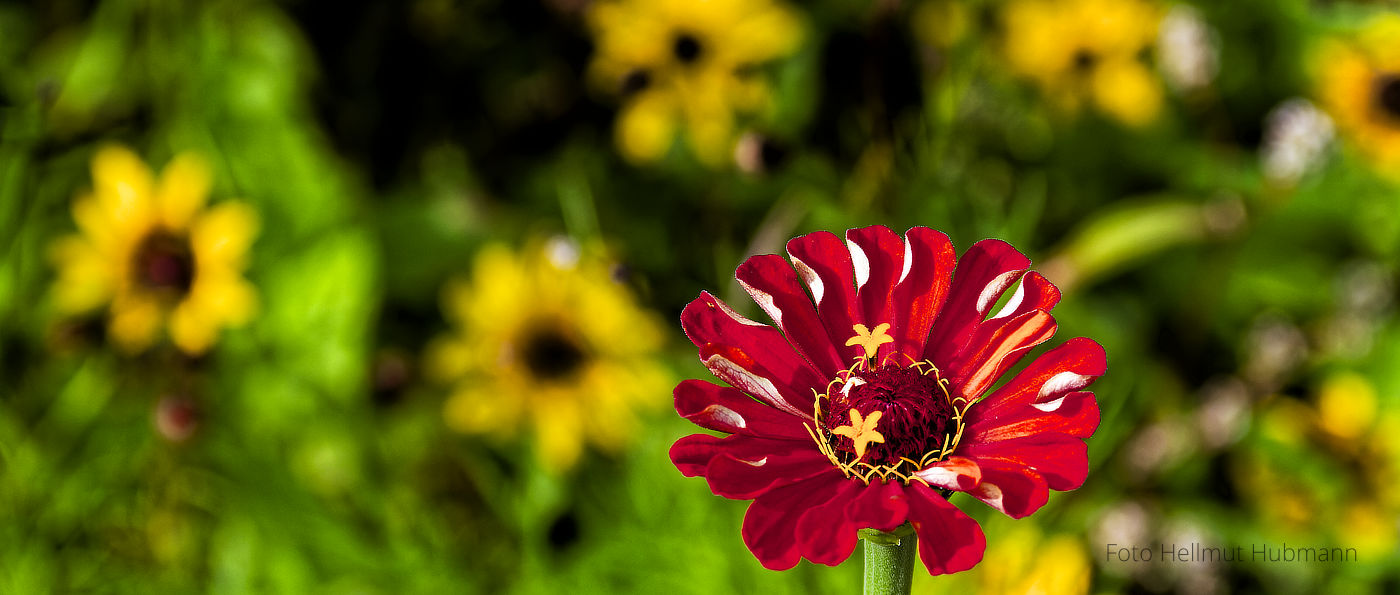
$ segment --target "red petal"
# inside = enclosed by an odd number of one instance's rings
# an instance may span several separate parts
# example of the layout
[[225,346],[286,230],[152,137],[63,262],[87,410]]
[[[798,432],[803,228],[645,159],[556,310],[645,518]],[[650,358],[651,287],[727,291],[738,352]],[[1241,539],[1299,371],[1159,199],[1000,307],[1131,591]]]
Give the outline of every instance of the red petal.
[[669,455],[674,465],[687,477],[692,477],[703,475],[712,459],[719,454],[724,447],[722,438],[704,434],[695,434],[683,437],[676,441],[669,451]]
[[991,317],[990,320],[1006,318],[1012,318],[1037,309],[1049,312],[1060,301],[1061,293],[1054,285],[1038,272],[1031,271],[1024,275],[1014,294],[1010,297],[1001,310]]
[[705,291],[686,307],[681,316],[682,325],[687,335],[700,349],[700,358],[718,378],[777,408],[801,417],[810,418],[812,407],[813,389],[824,389],[828,380],[819,375],[801,356],[796,353],[776,329],[747,319],[735,313],[721,301]]
[[674,390],[675,408],[681,416],[704,428],[728,433],[773,438],[786,438],[796,440],[812,440],[802,424],[802,419],[776,409],[753,399],[737,389],[719,386],[706,381],[691,379],[680,382]]
[[1099,410],[1092,392],[1074,392],[1046,403],[1033,403],[993,418],[981,418],[967,425],[963,439],[981,443],[998,441],[1050,433],[1064,434],[1083,439],[1092,435],[1101,420]]
[[904,245],[905,254],[903,272],[893,292],[893,333],[896,349],[914,361],[922,359],[929,333],[948,296],[953,272],[956,265],[956,256],[953,246],[945,234],[925,227],[914,227],[906,233]]
[[845,342],[854,335],[853,325],[864,320],[857,301],[851,256],[844,242],[833,233],[822,231],[791,239],[786,246],[795,268],[811,292],[823,325],[826,329],[829,339],[840,355],[843,362],[850,362],[864,353],[860,346],[846,346]]
[[985,537],[977,523],[927,486],[915,482],[906,487],[909,509],[908,516],[919,538],[919,554],[931,576],[969,570],[981,561],[986,547]]
[[734,442],[712,459],[704,474],[713,494],[732,499],[752,499],[779,487],[798,482],[835,468],[827,457],[819,453],[813,445],[784,440],[772,440],[736,435],[725,440]]
[[784,570],[794,567],[801,557],[797,535],[797,525],[801,516],[810,509],[823,505],[836,497],[843,483],[849,481],[838,469],[830,466],[830,471],[802,482],[782,487],[769,492],[755,500],[748,508],[741,531],[744,542],[764,567],[774,570]]
[[945,370],[950,370],[950,380],[955,392],[972,402],[982,395],[1005,371],[1033,347],[1049,339],[1057,328],[1052,316],[1041,310],[1035,310],[1012,319],[985,323],[978,328],[968,349],[958,354]]
[[873,478],[870,484],[857,494],[846,508],[846,516],[855,528],[871,528],[881,531],[891,531],[904,523],[908,516],[909,507],[904,485],[897,481],[887,482],[878,478]]
[[1030,264],[1030,260],[1004,241],[992,239],[977,242],[964,253],[958,262],[947,302],[931,330],[924,356],[943,369],[950,362],[953,356],[969,344],[976,326],[982,323],[987,313],[1001,295]]
[[815,563],[832,566],[839,565],[851,555],[858,540],[857,527],[846,517],[846,508],[856,496],[867,488],[860,480],[852,478],[842,482],[832,499],[820,506],[809,509],[801,515],[796,527],[796,536],[802,556]]
[[736,279],[762,309],[767,312],[784,334],[789,342],[821,372],[830,375],[849,366],[841,358],[821,323],[814,306],[792,266],[780,256],[768,254],[750,257],[736,271]]
[[1013,518],[1022,518],[1031,514],[1044,505],[1048,499],[1048,491],[1046,481],[1034,471],[1022,466],[995,459],[978,459],[982,474],[981,482],[969,494]]
[[1086,338],[1074,338],[1040,356],[1006,384],[969,408],[968,423],[973,424],[985,419],[989,420],[1012,413],[1033,402],[1049,403],[1069,393],[1086,387],[1106,371],[1106,361],[1103,348],[1095,342]]
[[[887,227],[877,226],[848,230],[846,234],[848,247],[854,264],[858,298],[864,323],[871,330],[882,323],[893,323],[895,318],[892,297],[894,288],[903,269],[905,248],[902,239]],[[879,346],[877,357],[881,359],[894,351],[893,343]]]
[[958,454],[974,459],[984,470],[993,460],[1002,461],[1029,468],[1044,478],[1050,488],[1059,491],[1073,490],[1081,486],[1088,473],[1087,449],[1083,440],[1063,434],[1042,434],[1038,435],[987,443],[974,443],[958,446]]
[[934,487],[958,491],[969,491],[977,486],[981,479],[981,470],[975,461],[964,457],[956,456],[949,456],[945,460],[934,463],[915,474]]

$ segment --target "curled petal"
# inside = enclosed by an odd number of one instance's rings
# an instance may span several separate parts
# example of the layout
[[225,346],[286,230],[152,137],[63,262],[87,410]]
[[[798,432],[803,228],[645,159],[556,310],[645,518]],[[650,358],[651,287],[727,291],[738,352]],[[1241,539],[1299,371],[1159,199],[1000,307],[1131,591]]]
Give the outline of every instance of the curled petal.
[[1022,278],[1015,292],[998,312],[988,320],[993,320],[1005,318],[1013,318],[1034,310],[1042,310],[1049,312],[1060,301],[1061,292],[1040,273],[1032,271],[1026,273]]
[[1038,435],[1056,433],[1083,439],[1092,435],[1100,422],[1100,412],[1092,392],[1074,392],[1045,403],[1033,403],[994,418],[980,418],[974,423],[968,425],[964,438],[976,442],[991,442]]
[[1106,371],[1106,360],[1102,346],[1092,340],[1080,337],[1072,339],[1040,356],[1003,386],[972,406],[968,412],[968,424],[972,425],[1016,411],[1031,403],[1049,403],[1071,392],[1080,390],[1090,384]]
[[1022,518],[1031,514],[1044,505],[1048,499],[1048,491],[1046,481],[1034,471],[1029,468],[994,459],[981,459],[978,463],[982,472],[981,482],[969,494],[1012,518]]
[[944,460],[932,464],[914,475],[935,487],[957,491],[969,491],[975,488],[981,481],[981,471],[975,460],[959,456],[950,456]]
[[974,340],[966,351],[959,354],[949,369],[952,386],[965,398],[972,401],[986,391],[1001,375],[1005,370],[1018,361],[1028,350],[1047,340],[1054,334],[1056,327],[1054,319],[1043,310],[1035,310],[1009,320],[985,323],[976,330]]
[[753,399],[737,389],[719,386],[708,382],[693,379],[681,382],[674,390],[675,406],[681,416],[706,429],[734,434],[808,441],[810,437],[799,418]]
[[775,407],[801,417],[810,417],[813,389],[824,388],[827,381],[790,348],[787,342],[776,329],[742,317],[712,295],[702,291],[701,296],[687,305],[681,316],[682,325],[687,335],[700,349],[700,358],[717,377]]
[[851,255],[843,241],[833,233],[823,231],[809,234],[790,240],[786,247],[794,267],[810,291],[817,308],[818,314],[831,342],[836,348],[844,363],[864,355],[860,346],[845,346],[854,325],[865,322],[856,298],[854,270]]
[[948,574],[970,569],[981,561],[986,548],[985,536],[975,521],[930,488],[914,481],[905,489],[908,500],[908,517],[919,538],[918,544],[920,557],[931,575]]
[[828,374],[847,367],[820,321],[813,303],[803,288],[796,272],[782,257],[775,255],[756,255],[747,260],[736,270],[736,280],[770,316],[783,332],[789,342],[820,371]]
[[898,282],[893,291],[893,318],[895,349],[913,361],[922,359],[929,333],[948,296],[956,261],[956,252],[945,234],[928,228],[916,227],[910,229],[905,235],[903,267]]
[[974,331],[983,321],[987,313],[1003,293],[1030,264],[1029,259],[1002,240],[988,239],[974,244],[959,259],[948,298],[930,333],[924,356],[941,367],[945,367],[954,355],[962,351],[972,340]]
[[[848,248],[851,253],[853,263],[864,263],[864,275],[857,269],[856,274],[858,286],[857,296],[864,323],[869,329],[881,324],[894,322],[893,288],[898,281],[903,268],[905,254],[904,243],[898,235],[885,226],[871,226],[865,228],[849,230],[846,235]],[[894,346],[881,346],[876,358],[882,359],[894,350]]]

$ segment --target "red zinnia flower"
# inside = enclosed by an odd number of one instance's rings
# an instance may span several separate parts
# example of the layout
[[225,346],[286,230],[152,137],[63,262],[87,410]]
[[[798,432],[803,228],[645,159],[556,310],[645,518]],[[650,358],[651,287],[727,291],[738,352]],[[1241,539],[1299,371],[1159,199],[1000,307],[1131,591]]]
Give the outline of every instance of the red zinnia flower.
[[[706,366],[731,388],[699,380],[684,380],[674,391],[677,412],[701,427],[731,434],[723,438],[700,433],[682,438],[670,450],[672,460],[685,476],[704,475],[716,496],[753,500],[743,521],[742,538],[764,567],[787,570],[801,559],[836,566],[852,553],[860,527],[890,532],[908,521],[918,535],[920,555],[931,574],[958,572],[977,565],[987,544],[978,524],[945,499],[953,492],[964,492],[1016,519],[1030,514],[1046,503],[1049,489],[1072,490],[1088,475],[1085,443],[1100,422],[1093,393],[1079,392],[1107,369],[1103,348],[1091,339],[1075,338],[1041,356],[1003,386],[983,397],[1002,374],[1034,346],[1049,339],[1057,326],[1048,312],[1061,297],[1054,285],[1028,268],[1030,261],[1006,242],[984,239],[958,258],[946,235],[928,228],[912,228],[903,239],[883,225],[848,231],[844,243],[834,234],[818,231],[787,243],[792,267],[778,255],[753,256],[737,269],[736,278],[776,323],[778,329],[741,317],[706,291],[684,309],[681,323]],[[989,310],[1018,278],[1021,285],[998,313],[988,317]]]

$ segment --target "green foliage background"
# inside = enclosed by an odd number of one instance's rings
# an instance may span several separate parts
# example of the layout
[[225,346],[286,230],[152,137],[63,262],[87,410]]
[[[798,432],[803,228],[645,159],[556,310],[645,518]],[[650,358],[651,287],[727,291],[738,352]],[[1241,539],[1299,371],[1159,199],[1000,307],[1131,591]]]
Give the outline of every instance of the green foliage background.
[[[1000,237],[1073,280],[1058,310],[1059,337],[1095,337],[1109,352],[1110,372],[1095,384],[1104,419],[1090,445],[1091,479],[1029,519],[1012,522],[967,499],[957,501],[986,526],[990,544],[1019,525],[1082,540],[1095,592],[1223,589],[1285,591],[1392,591],[1400,581],[1395,550],[1399,500],[1382,495],[1400,449],[1340,445],[1307,424],[1269,431],[1277,409],[1312,411],[1327,379],[1353,372],[1375,390],[1378,421],[1400,412],[1400,331],[1393,305],[1400,237],[1400,192],[1343,143],[1292,190],[1266,184],[1258,162],[1266,113],[1286,99],[1314,94],[1305,56],[1317,39],[1352,27],[1388,5],[1252,0],[1196,6],[1219,35],[1220,72],[1204,96],[1170,95],[1160,122],[1129,131],[1090,113],[1074,118],[1056,112],[998,63],[996,29],[978,28],[952,47],[934,47],[907,25],[918,2],[815,2],[802,7],[809,35],[798,54],[768,66],[779,105],[753,127],[784,149],[785,158],[765,172],[705,171],[679,150],[655,166],[629,166],[612,148],[613,103],[583,85],[591,41],[573,2],[442,0],[399,2],[61,0],[0,6],[0,592],[435,593],[460,592],[853,592],[860,564],[764,571],[738,536],[746,503],[723,500],[674,471],[665,451],[692,427],[668,411],[663,393],[624,455],[591,454],[573,471],[553,477],[534,465],[527,445],[505,450],[444,428],[441,391],[412,372],[427,340],[446,329],[437,301],[443,281],[467,270],[479,245],[554,234],[607,242],[622,258],[641,301],[670,321],[703,288],[756,315],[731,275],[746,254],[780,252],[786,238],[819,229],[927,225],[947,232],[961,250],[982,237]],[[184,149],[204,153],[215,167],[215,196],[246,199],[263,217],[248,276],[261,293],[262,313],[249,328],[224,333],[214,353],[194,361],[164,349],[124,358],[97,341],[56,349],[48,244],[73,229],[68,206],[89,180],[90,155],[103,142],[127,143],[156,168]],[[1184,526],[1209,544],[1355,545],[1344,512],[1355,501],[1380,501],[1382,545],[1345,564],[1124,565],[1104,557],[1104,531],[1114,511],[1143,510],[1142,546],[1180,540]],[[194,396],[201,419],[194,439],[172,444],[151,429],[154,404],[169,393]],[[677,379],[708,376],[675,322],[661,358]],[[1221,442],[1201,438],[1220,410],[1205,407],[1225,389],[1244,409]],[[978,590],[977,572],[915,583],[919,591]],[[1285,496],[1306,502],[1312,519],[1282,524],[1269,506]],[[407,379],[384,379],[387,361],[407,363]],[[970,2],[972,14],[995,14],[996,4]]]

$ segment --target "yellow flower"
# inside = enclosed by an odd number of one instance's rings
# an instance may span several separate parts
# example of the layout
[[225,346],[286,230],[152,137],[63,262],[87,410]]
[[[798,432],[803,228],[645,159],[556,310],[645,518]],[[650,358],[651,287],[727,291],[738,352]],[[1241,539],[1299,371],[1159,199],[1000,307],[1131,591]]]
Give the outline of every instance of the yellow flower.
[[1333,118],[1342,134],[1386,175],[1400,178],[1400,16],[1386,15],[1373,21],[1358,34],[1344,39],[1333,39],[1321,45],[1315,55],[1320,102]]
[[761,64],[793,52],[801,38],[801,29],[797,15],[772,0],[601,0],[591,7],[587,20],[595,36],[596,50],[589,77],[602,89],[622,94],[624,103],[615,125],[615,139],[623,155],[634,162],[653,161],[665,155],[679,129],[684,128],[691,150],[700,161],[713,167],[725,161],[733,148],[735,112],[752,113],[767,107],[769,87],[756,68]]
[[1055,105],[1069,112],[1075,112],[1089,105],[1127,125],[1140,126],[1151,122],[1161,110],[1163,92],[1160,84],[1139,55],[1154,42],[1161,17],[1159,8],[1137,0],[1070,0],[1063,2],[1044,0],[1016,0],[1005,8],[1002,16],[1005,24],[1005,54],[1012,69],[1034,81]]
[[471,279],[451,282],[443,291],[443,310],[455,329],[429,346],[426,361],[428,375],[454,386],[444,408],[445,421],[453,430],[505,440],[513,437],[523,425],[533,429],[541,462],[553,472],[571,467],[580,456],[585,440],[610,451],[622,447],[634,424],[634,408],[663,402],[669,391],[670,377],[650,359],[661,343],[660,327],[650,314],[640,309],[624,286],[615,281],[602,259],[582,255],[576,246],[562,239],[518,255],[496,244],[479,252]]
[[975,571],[979,576],[977,592],[1015,594],[1058,594],[1087,593],[1090,585],[1091,568],[1086,548],[1082,541],[1067,535],[1044,537],[1032,527],[1017,527],[987,550],[983,564]]
[[57,310],[66,315],[95,311],[107,305],[109,335],[120,349],[128,353],[140,352],[157,340],[163,327],[180,350],[193,355],[206,351],[214,342],[220,328],[241,325],[251,318],[257,306],[254,289],[242,276],[247,251],[257,229],[257,215],[244,203],[229,201],[205,208],[211,177],[203,161],[190,153],[177,156],[156,179],[139,157],[123,147],[107,146],[99,150],[92,160],[93,190],[78,197],[71,210],[80,233],[57,240],[51,252],[59,271],[53,294]]
[[1366,378],[1353,372],[1345,372],[1334,375],[1325,382],[1318,395],[1318,426],[1327,433],[1344,440],[1356,440],[1371,428],[1375,421],[1377,410],[1377,397],[1374,387]]

